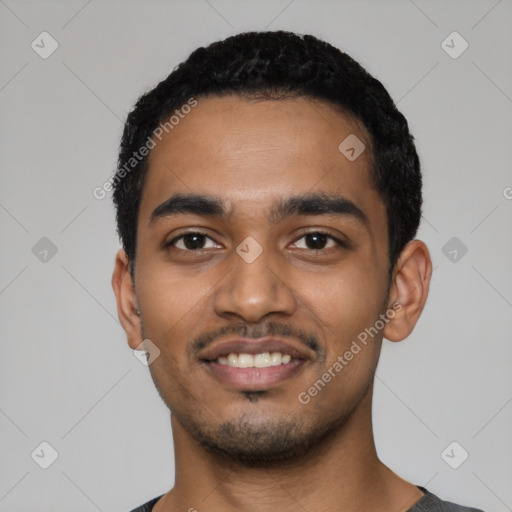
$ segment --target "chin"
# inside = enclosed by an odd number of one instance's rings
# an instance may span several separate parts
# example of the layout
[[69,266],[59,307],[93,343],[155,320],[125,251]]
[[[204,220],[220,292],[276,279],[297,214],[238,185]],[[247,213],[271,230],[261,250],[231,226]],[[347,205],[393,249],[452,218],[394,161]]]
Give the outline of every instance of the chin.
[[178,417],[183,426],[200,445],[209,453],[228,462],[235,463],[248,467],[269,467],[287,464],[297,464],[311,456],[314,452],[326,445],[329,441],[345,424],[346,417],[339,417],[327,423],[314,425],[306,423],[303,417],[289,419],[267,420],[258,423],[254,421],[254,417],[243,416],[238,419],[224,422],[217,425],[207,424],[197,424],[188,418],[184,421]]

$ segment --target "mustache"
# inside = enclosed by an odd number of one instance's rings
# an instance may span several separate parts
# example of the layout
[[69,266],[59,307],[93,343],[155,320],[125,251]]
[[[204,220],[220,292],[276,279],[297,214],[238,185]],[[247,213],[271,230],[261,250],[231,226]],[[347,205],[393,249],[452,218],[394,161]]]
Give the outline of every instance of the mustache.
[[318,353],[320,350],[320,346],[317,336],[300,328],[296,329],[290,326],[275,322],[271,321],[253,327],[245,325],[239,325],[233,324],[222,327],[210,333],[203,334],[195,338],[189,347],[190,353],[194,354],[200,351],[215,341],[216,339],[230,335],[246,338],[256,339],[264,337],[293,337],[301,341],[312,350]]

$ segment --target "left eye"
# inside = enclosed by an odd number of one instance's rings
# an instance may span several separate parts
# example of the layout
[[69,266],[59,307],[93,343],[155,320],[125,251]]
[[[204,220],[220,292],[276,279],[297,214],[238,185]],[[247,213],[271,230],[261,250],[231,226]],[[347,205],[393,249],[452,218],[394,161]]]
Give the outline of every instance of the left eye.
[[[313,233],[308,233],[302,236],[299,240],[306,240],[305,247],[297,247],[302,249],[319,250],[327,249],[333,247],[337,245],[343,245],[341,241],[329,234],[320,232],[311,232]],[[295,242],[294,246],[297,246],[298,242]],[[326,243],[330,243],[330,245],[326,246]]]

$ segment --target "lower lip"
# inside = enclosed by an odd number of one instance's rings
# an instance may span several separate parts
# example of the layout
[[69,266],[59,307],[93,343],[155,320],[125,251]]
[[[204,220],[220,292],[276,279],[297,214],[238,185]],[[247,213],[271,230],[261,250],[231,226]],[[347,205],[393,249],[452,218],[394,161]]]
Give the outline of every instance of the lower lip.
[[263,390],[276,385],[290,378],[298,373],[303,367],[306,361],[301,359],[294,359],[288,363],[264,368],[240,368],[209,361],[204,363],[209,370],[217,379],[233,388],[246,391]]

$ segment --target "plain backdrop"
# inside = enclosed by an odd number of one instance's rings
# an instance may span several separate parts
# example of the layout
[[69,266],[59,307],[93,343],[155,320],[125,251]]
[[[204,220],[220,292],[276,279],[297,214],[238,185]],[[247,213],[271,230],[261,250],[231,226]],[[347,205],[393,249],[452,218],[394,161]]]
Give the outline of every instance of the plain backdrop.
[[[375,437],[380,458],[402,477],[449,500],[497,512],[512,510],[512,340],[512,174],[511,170],[512,100],[512,4],[511,0],[449,1],[406,0],[386,1],[244,1],[224,0],[160,1],[40,1],[0,0],[1,65],[0,69],[1,145],[0,221],[2,237],[0,267],[1,349],[0,366],[0,512],[125,512],[173,487],[174,467],[169,412],[157,394],[147,369],[129,348],[118,320],[110,280],[118,244],[110,195],[99,201],[92,193],[113,174],[124,119],[138,97],[162,79],[195,48],[243,31],[285,29],[321,37],[354,57],[385,85],[406,117],[416,140],[424,174],[424,216],[418,237],[428,243],[435,267],[428,302],[414,334],[401,344],[385,341],[375,387]],[[54,458],[47,470],[40,466]]]

